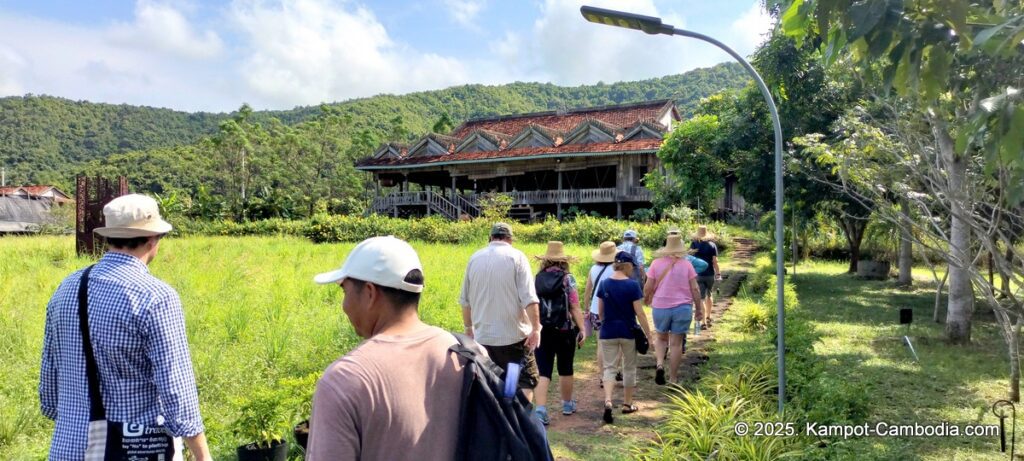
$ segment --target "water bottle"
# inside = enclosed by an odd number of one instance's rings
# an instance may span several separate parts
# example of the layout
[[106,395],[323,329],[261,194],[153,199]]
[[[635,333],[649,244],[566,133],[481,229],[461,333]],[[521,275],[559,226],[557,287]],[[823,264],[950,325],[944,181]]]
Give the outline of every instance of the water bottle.
[[696,336],[700,336],[701,326],[701,322],[699,321],[695,321],[694,324],[694,335]]

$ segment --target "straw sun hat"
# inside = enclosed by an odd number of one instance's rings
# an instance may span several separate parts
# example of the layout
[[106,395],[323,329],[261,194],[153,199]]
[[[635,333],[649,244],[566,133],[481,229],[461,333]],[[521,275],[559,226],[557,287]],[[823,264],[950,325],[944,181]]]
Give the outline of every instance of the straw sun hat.
[[549,241],[546,253],[542,255],[536,255],[535,258],[540,261],[569,262],[573,262],[579,259],[574,256],[565,254],[563,242],[557,241]]
[[678,235],[668,235],[666,246],[659,249],[653,254],[657,258],[667,256],[683,256],[689,254],[689,249],[683,245],[682,238]]
[[695,233],[691,235],[691,240],[708,241],[715,240],[716,236],[713,232],[709,231],[705,225],[700,225]]
[[615,243],[611,241],[606,241],[601,243],[599,249],[592,251],[592,259],[598,263],[611,263],[614,261],[617,250]]

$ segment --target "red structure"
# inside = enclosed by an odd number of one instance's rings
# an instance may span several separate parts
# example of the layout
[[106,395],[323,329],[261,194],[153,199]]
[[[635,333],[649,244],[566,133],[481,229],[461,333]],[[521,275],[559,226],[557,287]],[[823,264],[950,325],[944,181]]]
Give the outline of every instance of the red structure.
[[93,230],[104,225],[103,207],[112,200],[117,197],[128,194],[128,187],[127,178],[123,176],[118,177],[115,182],[102,177],[90,178],[79,175],[76,179],[76,250],[79,255],[94,255],[98,251]]

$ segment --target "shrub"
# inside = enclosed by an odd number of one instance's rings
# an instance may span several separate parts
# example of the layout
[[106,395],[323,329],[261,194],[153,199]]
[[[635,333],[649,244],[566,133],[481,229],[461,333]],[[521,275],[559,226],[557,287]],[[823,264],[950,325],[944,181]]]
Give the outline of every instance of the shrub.
[[240,413],[233,425],[233,433],[247,444],[254,444],[260,447],[269,447],[274,443],[285,439],[286,434],[290,433],[292,425],[290,421],[293,413],[289,408],[291,397],[280,390],[265,389],[256,390],[237,401]]
[[770,323],[768,310],[759,304],[748,300],[738,300],[730,308],[736,310],[737,314],[736,320],[741,331],[750,333],[754,333],[766,330]]

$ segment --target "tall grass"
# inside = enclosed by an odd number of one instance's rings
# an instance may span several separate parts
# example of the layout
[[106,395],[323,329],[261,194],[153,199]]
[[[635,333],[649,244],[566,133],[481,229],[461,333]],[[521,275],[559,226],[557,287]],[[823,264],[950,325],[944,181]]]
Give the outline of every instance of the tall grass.
[[[188,337],[208,436],[217,459],[233,459],[235,447],[245,442],[232,435],[231,424],[240,415],[235,401],[258,390],[277,388],[279,383],[314,375],[360,342],[341,310],[342,290],[333,286],[318,286],[312,283],[313,274],[338,267],[354,244],[313,244],[301,237],[196,237],[164,240],[150,270],[177,290],[184,304]],[[37,388],[46,303],[64,276],[91,263],[89,259],[75,257],[72,239],[65,237],[31,237],[23,238],[0,238],[0,358],[4,378],[0,381],[0,459],[44,459],[53,424],[39,414]],[[413,243],[424,265],[426,285],[419,311],[425,322],[451,330],[461,330],[461,311],[457,301],[467,260],[484,242],[460,245]],[[566,251],[588,261],[591,249],[568,244]],[[545,244],[515,245],[531,255],[544,253]],[[573,265],[581,286],[587,263]]]

